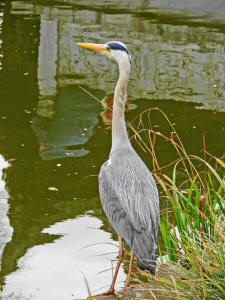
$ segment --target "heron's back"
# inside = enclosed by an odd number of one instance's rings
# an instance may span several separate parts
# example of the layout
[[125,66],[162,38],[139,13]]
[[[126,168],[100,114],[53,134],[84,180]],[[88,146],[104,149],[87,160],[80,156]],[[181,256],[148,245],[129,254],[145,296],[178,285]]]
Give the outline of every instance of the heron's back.
[[119,149],[114,151],[106,162],[102,165],[99,177],[99,189],[102,206],[110,222],[120,237],[122,237],[131,249],[137,259],[140,268],[145,269],[150,269],[149,264],[154,264],[155,258],[155,254],[157,247],[156,241],[158,229],[159,207],[158,191],[153,177],[151,173],[137,154],[130,146],[129,148]]

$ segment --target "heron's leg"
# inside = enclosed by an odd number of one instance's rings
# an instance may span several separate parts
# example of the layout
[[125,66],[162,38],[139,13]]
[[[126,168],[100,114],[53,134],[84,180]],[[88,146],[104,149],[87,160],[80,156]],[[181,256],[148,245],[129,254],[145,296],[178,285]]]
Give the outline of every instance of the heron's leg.
[[122,261],[124,257],[123,241],[121,237],[117,236],[119,237],[119,260],[118,260],[116,268],[111,285],[108,291],[100,294],[94,296],[108,295],[113,294],[114,294],[115,288],[114,289],[115,285],[115,284],[119,269]]
[[115,289],[114,290],[116,280],[120,266],[122,261],[124,257],[123,241],[121,237],[119,237],[119,260],[118,260],[115,272],[113,278],[110,288],[108,292],[108,294],[110,294],[114,293]]
[[125,285],[125,289],[126,288],[130,286],[130,282],[132,270],[133,263],[134,259],[134,255],[132,254],[130,259],[129,268],[127,280]]

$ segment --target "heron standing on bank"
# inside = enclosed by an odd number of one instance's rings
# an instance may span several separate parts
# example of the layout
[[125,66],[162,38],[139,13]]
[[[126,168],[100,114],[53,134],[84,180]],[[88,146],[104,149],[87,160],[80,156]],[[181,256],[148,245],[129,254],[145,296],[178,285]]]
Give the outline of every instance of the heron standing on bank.
[[114,288],[119,268],[124,256],[123,245],[123,239],[130,248],[132,252],[127,281],[125,287],[129,287],[133,260],[135,255],[138,265],[143,270],[148,270],[155,275],[158,225],[159,217],[159,199],[156,184],[151,173],[133,148],[129,140],[126,128],[124,112],[126,97],[126,90],[129,78],[131,65],[131,57],[126,46],[122,43],[117,41],[113,41],[105,44],[78,43],[78,45],[98,52],[117,62],[119,67],[119,78],[116,85],[114,96],[112,126],[112,145],[109,157],[106,162],[102,165],[99,176],[99,189],[102,206],[111,224],[119,236],[119,258],[112,282],[109,291],[103,294],[110,294],[114,293]]

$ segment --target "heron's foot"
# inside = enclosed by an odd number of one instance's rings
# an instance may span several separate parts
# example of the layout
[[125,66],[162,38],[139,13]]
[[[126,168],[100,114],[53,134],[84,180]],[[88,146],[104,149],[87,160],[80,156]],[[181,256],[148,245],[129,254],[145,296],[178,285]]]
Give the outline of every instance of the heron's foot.
[[93,295],[92,296],[92,297],[105,296],[115,294],[115,290],[114,289],[110,289],[107,291],[99,294]]
[[139,285],[132,285],[128,284],[130,285],[125,285],[123,288],[118,291],[118,293],[124,292],[137,287]]

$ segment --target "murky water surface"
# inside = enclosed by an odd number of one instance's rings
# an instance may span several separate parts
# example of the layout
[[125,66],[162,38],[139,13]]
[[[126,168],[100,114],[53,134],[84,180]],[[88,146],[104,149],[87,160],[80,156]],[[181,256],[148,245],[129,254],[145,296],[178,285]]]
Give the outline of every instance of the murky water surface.
[[[78,87],[82,86],[99,99],[111,105],[117,73],[117,66],[100,55],[77,47],[76,42],[106,42],[110,40],[122,40],[129,48],[133,58],[126,117],[130,121],[144,110],[153,107],[159,107],[166,113],[180,135],[188,152],[192,154],[199,154],[202,149],[202,136],[205,135],[207,150],[214,155],[223,156],[225,143],[225,7],[223,1],[161,1],[74,1],[5,1],[0,2],[0,195],[0,280],[2,299],[68,300],[87,296],[86,279],[92,292],[96,293],[105,290],[111,279],[111,260],[116,259],[117,239],[101,208],[98,194],[97,177],[101,164],[106,160],[110,147],[110,112],[105,110],[103,106]],[[163,142],[157,149],[161,165],[171,162],[177,156]],[[168,124],[155,112],[150,120],[157,130],[167,130]],[[135,147],[151,169],[151,159],[134,143]],[[120,270],[118,287],[122,285],[126,277],[125,269]]]

